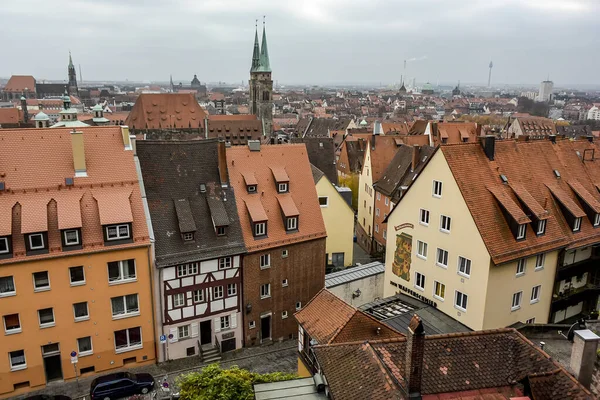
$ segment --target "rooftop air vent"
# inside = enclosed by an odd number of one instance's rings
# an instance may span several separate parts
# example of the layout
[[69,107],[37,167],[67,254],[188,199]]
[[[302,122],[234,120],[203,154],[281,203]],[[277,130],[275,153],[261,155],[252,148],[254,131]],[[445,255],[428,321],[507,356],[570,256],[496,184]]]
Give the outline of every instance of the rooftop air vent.
[[501,174],[500,177],[503,183],[506,184],[508,183],[508,179],[505,175]]
[[68,186],[72,186],[74,185],[74,181],[73,178],[69,177],[66,177],[65,180],[65,185]]
[[0,191],[4,191],[5,189],[5,182],[1,181],[0,182]]
[[200,186],[200,192],[202,193],[206,193],[206,185],[203,183],[201,183]]
[[556,169],[553,170],[553,171],[556,177],[558,178],[562,177],[561,176],[558,170]]

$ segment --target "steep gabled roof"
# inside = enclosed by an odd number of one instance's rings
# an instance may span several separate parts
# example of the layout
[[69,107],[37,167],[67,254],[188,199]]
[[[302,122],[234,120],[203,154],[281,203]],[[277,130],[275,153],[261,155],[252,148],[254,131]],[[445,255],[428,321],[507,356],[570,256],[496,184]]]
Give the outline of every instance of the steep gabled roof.
[[311,137],[307,137],[303,138],[296,138],[292,139],[292,143],[303,143],[306,145],[309,161],[325,174],[332,184],[337,184],[338,180],[337,171],[335,161],[334,144],[332,138],[323,138],[319,137],[315,138]]
[[165,93],[163,94],[141,94],[138,98],[125,123],[132,129],[136,129],[140,130],[149,129],[177,128],[186,129],[190,128],[197,129],[204,126],[204,119],[207,114],[200,106],[196,100],[193,94],[187,93],[183,94],[177,93]]
[[25,92],[26,88],[30,92],[35,92],[36,88],[36,81],[33,76],[25,75],[12,75],[2,90],[6,92]]

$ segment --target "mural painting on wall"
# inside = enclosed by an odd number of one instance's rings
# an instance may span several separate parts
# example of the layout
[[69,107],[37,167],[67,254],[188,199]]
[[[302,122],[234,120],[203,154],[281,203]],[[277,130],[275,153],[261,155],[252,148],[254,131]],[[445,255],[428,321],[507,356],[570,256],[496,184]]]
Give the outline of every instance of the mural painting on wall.
[[411,252],[412,250],[412,236],[405,233],[401,233],[396,235],[396,249],[394,254],[394,258],[392,266],[392,272],[397,276],[407,281],[410,281]]

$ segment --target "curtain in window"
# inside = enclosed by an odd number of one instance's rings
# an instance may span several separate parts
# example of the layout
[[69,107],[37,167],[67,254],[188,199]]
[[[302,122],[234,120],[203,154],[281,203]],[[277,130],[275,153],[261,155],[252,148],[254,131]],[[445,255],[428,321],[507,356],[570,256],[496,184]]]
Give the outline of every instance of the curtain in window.
[[125,307],[124,302],[122,297],[111,298],[112,310],[113,315],[117,315],[124,314],[125,312]]
[[129,295],[127,296],[126,297],[126,306],[127,312],[132,312],[139,311],[138,300],[138,296],[136,295]]
[[51,307],[50,309],[46,309],[42,310],[39,311],[40,321],[41,324],[52,323],[54,322],[54,318],[53,313]]
[[131,260],[127,260],[123,261],[123,267],[124,279],[133,278],[136,276],[135,268],[135,264],[133,259],[129,259]]
[[90,337],[85,337],[87,338],[82,338],[78,339],[78,342],[79,352],[83,352],[90,351],[92,350],[91,345],[91,341]]
[[134,328],[130,328],[129,331],[129,342],[131,346],[138,345],[142,344],[141,343],[141,329],[140,327],[136,327]]
[[116,331],[114,332],[116,349],[118,349],[129,346],[128,345],[127,332],[127,330],[119,330],[121,331]]
[[87,303],[83,302],[84,303],[77,303],[74,305],[75,311],[75,316],[76,318],[83,317],[87,316],[88,312],[87,311]]
[[109,281],[112,281],[121,279],[120,269],[119,266],[118,262],[108,262],[108,267]]
[[25,358],[24,351],[20,350],[22,351],[19,351],[11,352],[11,362],[12,366],[15,366],[25,364]]
[[3,278],[0,278],[0,293],[6,293],[15,291],[15,288],[13,280],[11,277],[7,277]]

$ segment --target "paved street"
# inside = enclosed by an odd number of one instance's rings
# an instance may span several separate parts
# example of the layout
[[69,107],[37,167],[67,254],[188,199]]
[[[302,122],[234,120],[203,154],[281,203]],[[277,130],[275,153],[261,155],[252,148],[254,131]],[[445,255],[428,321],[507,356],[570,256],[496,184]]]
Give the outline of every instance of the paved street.
[[[295,373],[297,369],[297,358],[296,341],[290,340],[252,348],[247,348],[224,354],[220,364],[224,368],[228,368],[234,365],[257,373],[278,372]],[[182,374],[201,370],[207,364],[198,364],[198,357],[189,357],[183,359],[141,367],[125,369],[133,373],[149,373],[153,375],[158,385],[166,378],[172,388],[176,377]],[[79,383],[72,381],[51,384],[42,390],[15,397],[17,399],[34,394],[57,394],[66,395],[76,399],[88,395],[91,382],[96,376],[79,379]],[[119,371],[119,370],[106,371],[106,374]]]

